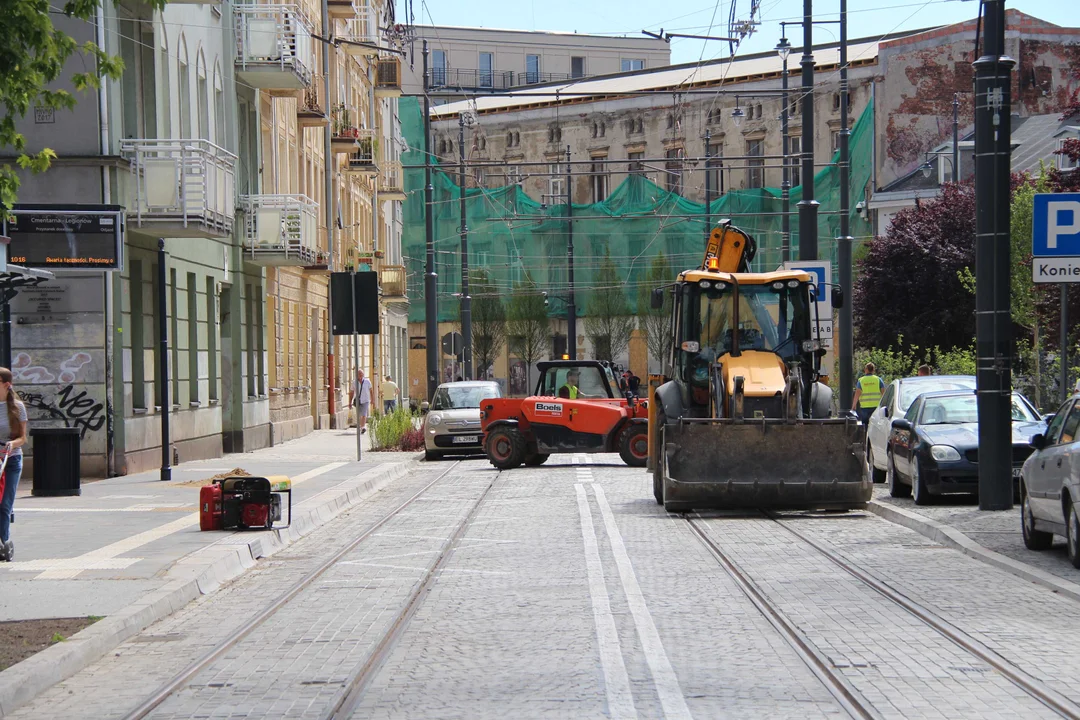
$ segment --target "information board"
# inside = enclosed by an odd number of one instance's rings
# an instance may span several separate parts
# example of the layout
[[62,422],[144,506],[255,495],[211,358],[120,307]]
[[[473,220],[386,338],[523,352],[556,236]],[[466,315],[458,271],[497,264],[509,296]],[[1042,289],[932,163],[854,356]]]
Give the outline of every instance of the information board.
[[52,270],[121,270],[123,263],[123,208],[119,206],[93,205],[16,205],[4,224],[5,234],[11,238],[8,248],[8,262],[25,267]]

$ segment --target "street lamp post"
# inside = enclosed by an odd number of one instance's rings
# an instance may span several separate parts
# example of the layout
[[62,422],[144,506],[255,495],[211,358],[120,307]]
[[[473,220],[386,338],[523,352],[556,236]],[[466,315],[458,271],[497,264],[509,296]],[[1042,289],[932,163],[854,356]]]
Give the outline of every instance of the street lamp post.
[[170,414],[168,346],[167,266],[167,257],[164,238],[158,238],[157,300],[159,323],[159,346],[158,383],[160,398],[161,465],[160,470],[160,481],[171,481],[171,445]]
[[789,215],[791,182],[789,160],[790,147],[789,126],[789,104],[788,85],[789,81],[788,60],[791,49],[790,43],[786,37],[782,37],[776,47],[777,52],[782,61],[782,110],[781,114],[782,136],[782,184],[781,188],[782,214],[782,262],[790,261],[790,219]]
[[800,61],[801,69],[802,116],[801,177],[802,195],[799,205],[799,260],[818,260],[818,203],[815,199],[814,166],[814,80],[815,60],[812,52],[813,42],[813,29],[812,0],[803,0],[803,54]]
[[426,332],[427,400],[431,401],[437,388],[440,374],[438,348],[437,279],[435,260],[433,205],[433,186],[431,156],[431,132],[428,60],[429,56],[428,43],[425,39],[422,49],[423,63],[424,117],[425,213],[425,237],[426,253],[424,284]]
[[567,168],[566,173],[567,239],[568,296],[567,313],[568,354],[571,360],[576,360],[576,313],[574,267],[574,248],[573,241],[571,151],[568,144],[566,151]]
[[707,238],[711,232],[711,204],[712,198],[711,173],[711,131],[707,129],[704,137],[705,151],[704,216],[705,234]]
[[463,377],[467,380],[473,380],[471,299],[469,289],[468,233],[466,210],[466,196],[465,139],[464,131],[466,123],[466,113],[462,111],[459,115],[459,192],[461,263],[461,287],[460,310],[463,340]]

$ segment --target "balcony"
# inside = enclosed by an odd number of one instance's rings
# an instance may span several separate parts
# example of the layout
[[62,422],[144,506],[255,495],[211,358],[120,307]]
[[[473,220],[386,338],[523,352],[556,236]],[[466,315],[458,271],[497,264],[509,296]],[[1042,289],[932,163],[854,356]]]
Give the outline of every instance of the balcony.
[[328,10],[331,18],[337,20],[348,20],[357,16],[358,9],[352,0],[328,0]]
[[314,60],[311,26],[298,5],[284,4],[244,4],[235,6],[236,45],[237,49],[237,76],[242,82],[262,90],[287,92],[306,88],[312,83]]
[[369,148],[374,137],[374,130],[359,128],[360,118],[356,110],[344,104],[340,104],[332,110],[331,125],[331,147],[333,152],[339,154],[353,153],[359,150],[362,138],[366,140]]
[[473,69],[433,68],[428,71],[429,88],[436,90],[454,91],[459,90],[507,90],[516,87],[543,83],[564,81],[574,79],[569,73],[544,73],[538,72],[488,71]]
[[317,246],[318,233],[317,206],[310,198],[302,195],[249,195],[240,197],[240,208],[244,214],[243,235],[244,260],[257,265],[268,266],[311,266],[319,262],[321,254]]
[[342,41],[342,49],[348,54],[355,57],[376,57],[379,53],[378,44],[379,36],[376,19],[370,7],[357,7],[355,16],[346,20],[345,32],[337,38]]
[[121,154],[130,162],[131,184],[127,189],[128,227],[131,232],[168,237],[190,237],[221,238],[231,236],[235,211],[235,172],[236,156],[206,140],[131,139],[121,141]]
[[406,201],[406,194],[403,189],[402,164],[396,161],[384,161],[379,168],[379,176],[378,189],[379,199]]
[[408,303],[406,276],[406,267],[398,265],[383,266],[380,271],[380,287],[384,301],[394,303],[401,302]]
[[362,135],[354,152],[349,153],[347,170],[350,174],[371,177],[379,176],[379,169],[374,160],[378,147],[378,142],[373,130],[361,130]]
[[306,88],[297,92],[297,121],[299,126],[303,128],[312,127],[326,127],[329,123],[329,117],[323,97],[325,90],[323,79],[321,75],[314,75],[311,84]]
[[374,91],[376,97],[398,97],[402,96],[401,79],[401,57],[394,56],[392,57],[379,57],[377,64],[376,81]]

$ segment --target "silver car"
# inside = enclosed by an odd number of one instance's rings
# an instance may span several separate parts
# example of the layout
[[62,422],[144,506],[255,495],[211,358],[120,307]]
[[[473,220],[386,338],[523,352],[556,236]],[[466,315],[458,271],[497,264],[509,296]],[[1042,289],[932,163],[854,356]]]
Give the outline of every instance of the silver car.
[[490,381],[461,381],[441,384],[437,389],[423,424],[425,443],[425,460],[436,460],[449,453],[482,453],[482,435],[480,421],[480,402],[485,399],[503,397],[498,383]]
[[1034,451],[1024,463],[1021,473],[1021,512],[1023,537],[1026,547],[1032,550],[1046,550],[1052,545],[1054,535],[1065,536],[1070,562],[1080,569],[1080,509],[1076,506],[1080,498],[1080,395],[1074,395],[1065,402],[1053,416],[1045,433],[1033,437],[1031,443]]

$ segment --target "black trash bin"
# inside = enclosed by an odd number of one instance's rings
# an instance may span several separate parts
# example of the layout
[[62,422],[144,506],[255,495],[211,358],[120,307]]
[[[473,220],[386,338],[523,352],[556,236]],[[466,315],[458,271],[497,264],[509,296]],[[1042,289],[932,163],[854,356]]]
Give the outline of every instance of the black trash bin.
[[33,475],[32,496],[72,496],[81,494],[80,459],[80,431],[76,428],[32,428],[30,432],[33,454]]

